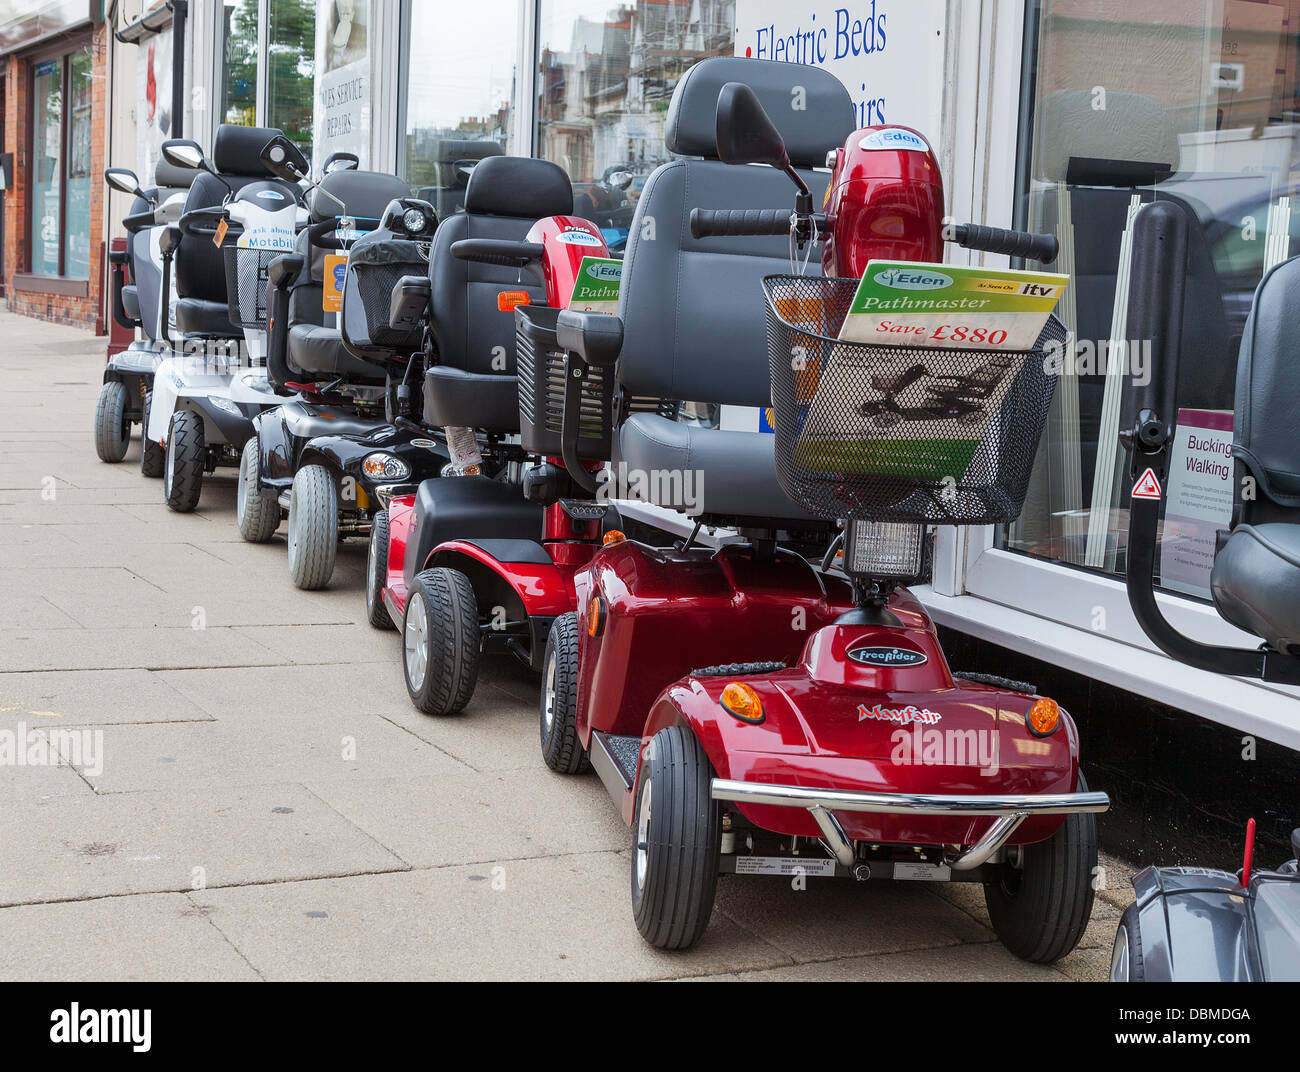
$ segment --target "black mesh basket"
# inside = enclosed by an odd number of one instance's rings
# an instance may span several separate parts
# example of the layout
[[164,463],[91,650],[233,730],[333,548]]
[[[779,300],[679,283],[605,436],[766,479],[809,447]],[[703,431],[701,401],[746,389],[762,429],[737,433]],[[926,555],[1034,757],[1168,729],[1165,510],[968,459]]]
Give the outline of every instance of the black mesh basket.
[[223,247],[230,318],[235,327],[266,328],[268,316],[267,310],[268,268],[273,261],[286,254],[282,249],[241,248],[233,244]]
[[[525,450],[542,455],[560,456],[564,392],[564,353],[557,343],[555,327],[559,309],[530,305],[516,307],[517,374],[520,409],[521,443]],[[614,382],[613,370],[592,367],[582,390],[581,414],[578,453],[583,459],[608,460],[611,448],[612,397]]]
[[1019,515],[1056,384],[1046,350],[1067,338],[1060,320],[1050,316],[1033,349],[1023,352],[868,345],[836,339],[860,283],[855,279],[773,276],[764,279],[778,480],[790,499],[818,517],[894,522],[973,525],[1011,522]]
[[400,330],[392,328],[389,323],[391,297],[400,280],[406,276],[425,276],[428,272],[428,246],[413,240],[377,237],[372,240],[361,240],[355,244],[349,254],[347,272],[356,282],[356,296],[360,298],[365,317],[367,340],[348,338],[357,346],[399,351],[415,351],[423,344],[423,326]]

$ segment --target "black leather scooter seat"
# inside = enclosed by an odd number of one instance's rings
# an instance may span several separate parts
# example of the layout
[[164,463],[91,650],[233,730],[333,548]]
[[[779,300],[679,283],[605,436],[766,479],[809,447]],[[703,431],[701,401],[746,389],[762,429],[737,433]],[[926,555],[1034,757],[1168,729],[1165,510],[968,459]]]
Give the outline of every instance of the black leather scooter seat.
[[393,429],[387,422],[370,417],[362,418],[341,407],[322,406],[299,402],[290,402],[283,407],[286,428],[292,436],[306,440],[324,436],[345,436],[368,437],[385,428]]
[[188,297],[177,301],[175,309],[176,326],[180,334],[219,338],[242,337],[242,329],[235,327],[230,318],[229,304]]
[[1241,524],[1234,528],[1216,555],[1211,576],[1212,598],[1221,615],[1232,624],[1266,640],[1278,651],[1300,651],[1300,525],[1285,523],[1266,523],[1257,525]]

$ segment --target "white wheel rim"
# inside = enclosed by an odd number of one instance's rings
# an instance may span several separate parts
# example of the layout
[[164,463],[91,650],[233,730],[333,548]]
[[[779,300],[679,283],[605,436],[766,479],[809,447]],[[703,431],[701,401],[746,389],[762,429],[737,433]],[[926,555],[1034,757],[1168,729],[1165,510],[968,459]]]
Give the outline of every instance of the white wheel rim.
[[651,820],[652,784],[648,771],[643,779],[636,839],[635,872],[638,892],[644,890],[647,876],[649,855],[648,834]]
[[404,639],[405,661],[408,679],[413,689],[418,690],[422,688],[427,671],[428,653],[428,640],[425,608],[422,596],[418,592],[412,594],[408,604],[404,629]]
[[1113,982],[1129,982],[1129,944],[1127,927],[1121,926],[1117,933],[1113,950],[1109,979]]
[[297,507],[296,488],[291,490],[288,524],[288,532],[287,541],[291,566],[297,557],[299,539],[298,535],[299,511]]
[[378,563],[377,543],[378,539],[378,532],[376,528],[372,533],[369,550],[367,569],[367,582],[366,593],[368,606],[372,609],[376,607],[378,598],[379,580],[377,575]]
[[238,473],[237,501],[236,503],[238,524],[242,527],[244,523],[246,514],[246,495],[248,494],[247,455],[246,452],[241,458],[241,462]]
[[171,497],[174,480],[175,464],[175,440],[174,429],[170,430],[166,452],[165,463],[164,486],[167,497]]
[[545,733],[549,738],[554,722],[556,699],[556,665],[558,661],[558,652],[553,650],[546,666],[542,707],[543,727]]

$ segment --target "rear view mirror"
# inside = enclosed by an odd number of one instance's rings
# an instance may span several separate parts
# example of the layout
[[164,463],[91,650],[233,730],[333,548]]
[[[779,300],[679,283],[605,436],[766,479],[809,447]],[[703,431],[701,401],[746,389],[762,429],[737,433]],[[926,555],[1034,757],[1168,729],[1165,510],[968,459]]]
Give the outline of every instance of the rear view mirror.
[[749,86],[738,82],[731,82],[724,85],[719,95],[716,116],[716,141],[720,160],[730,164],[763,163],[785,170],[789,168],[789,161],[782,137],[767,114],[757,96]]
[[120,192],[136,196],[146,200],[145,196],[139,185],[138,179],[135,173],[129,169],[121,168],[107,168],[104,173],[105,182],[112,188]]
[[322,169],[323,173],[328,174],[337,170],[358,170],[360,161],[356,154],[348,152],[334,152],[326,160]]
[[625,171],[615,171],[609,175],[607,182],[612,188],[620,190],[626,190],[631,186],[634,177],[631,172]]
[[260,161],[276,176],[289,182],[297,183],[310,175],[310,165],[299,148],[284,135],[275,135],[263,148],[260,154]]
[[177,167],[207,171],[211,170],[198,143],[188,139],[173,139],[163,143],[161,150],[163,158],[170,164]]

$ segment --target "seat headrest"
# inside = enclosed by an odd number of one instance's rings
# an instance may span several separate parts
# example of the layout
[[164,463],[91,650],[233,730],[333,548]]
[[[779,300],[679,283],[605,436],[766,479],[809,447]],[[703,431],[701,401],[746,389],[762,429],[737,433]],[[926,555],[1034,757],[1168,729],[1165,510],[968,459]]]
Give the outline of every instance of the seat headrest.
[[792,164],[803,167],[823,167],[829,150],[841,146],[857,126],[854,108],[848,91],[836,77],[819,68],[807,65],[736,57],[715,57],[702,60],[690,68],[676,86],[667,115],[665,146],[678,155],[717,159],[716,122],[718,95],[727,82],[741,82],[752,88],[783,138]]
[[252,127],[224,124],[218,127],[213,149],[212,164],[216,171],[223,174],[247,177],[276,177],[261,162],[260,155],[267,142],[284,132],[274,128]]
[[1036,177],[1046,181],[1088,186],[1123,187],[1155,185],[1180,168],[1180,146],[1178,132],[1168,107],[1147,96],[1131,92],[1107,89],[1104,109],[1097,108],[1093,89],[1059,90],[1043,98],[1035,145]]
[[155,183],[158,188],[167,189],[188,189],[201,172],[200,170],[176,166],[161,158],[155,169]]
[[481,160],[473,169],[466,189],[464,206],[467,213],[537,220],[550,216],[571,214],[573,206],[572,186],[564,170],[552,162],[526,157],[490,156]]
[[343,170],[329,173],[311,196],[311,214],[314,223],[343,214],[344,210],[321,191],[326,191],[343,202],[349,215],[355,218],[370,220],[379,220],[392,199],[411,197],[410,185],[394,175],[371,171]]

